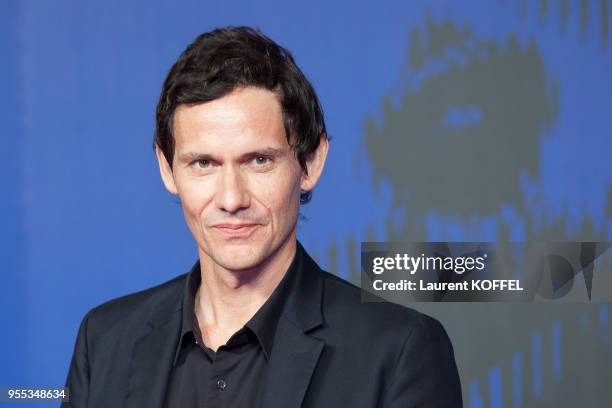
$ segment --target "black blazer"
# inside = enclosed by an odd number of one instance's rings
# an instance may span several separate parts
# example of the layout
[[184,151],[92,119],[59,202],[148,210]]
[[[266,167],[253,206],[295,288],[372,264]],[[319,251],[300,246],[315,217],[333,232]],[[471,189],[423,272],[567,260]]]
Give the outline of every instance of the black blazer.
[[[462,407],[461,388],[452,347],[446,332],[438,321],[414,310],[388,303],[362,303],[360,289],[320,269],[299,244],[295,259],[302,264],[297,270],[293,288],[277,326],[263,397],[263,407],[293,408],[305,407]],[[71,400],[62,407],[162,408],[168,380],[181,328],[181,315],[187,273],[159,286],[110,301],[89,311],[81,323],[67,381]]]

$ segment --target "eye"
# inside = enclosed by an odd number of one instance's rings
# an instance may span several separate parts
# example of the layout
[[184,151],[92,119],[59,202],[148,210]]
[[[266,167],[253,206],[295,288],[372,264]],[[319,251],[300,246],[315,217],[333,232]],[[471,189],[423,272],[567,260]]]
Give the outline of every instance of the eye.
[[268,157],[264,156],[256,156],[254,159],[255,163],[259,165],[263,165],[268,163],[270,161]]
[[207,168],[210,166],[210,162],[209,160],[201,159],[196,161],[195,160],[195,165],[196,164],[198,168]]

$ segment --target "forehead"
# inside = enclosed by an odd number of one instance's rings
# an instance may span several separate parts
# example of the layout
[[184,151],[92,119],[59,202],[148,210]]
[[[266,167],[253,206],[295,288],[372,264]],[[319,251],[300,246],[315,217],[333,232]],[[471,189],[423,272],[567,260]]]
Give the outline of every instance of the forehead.
[[263,145],[277,148],[288,147],[282,116],[282,109],[277,95],[266,89],[250,87],[236,89],[223,97],[209,102],[180,106],[176,109],[173,120],[173,134],[175,141],[175,148],[177,152],[187,149],[202,148],[219,148],[225,150],[259,148]]

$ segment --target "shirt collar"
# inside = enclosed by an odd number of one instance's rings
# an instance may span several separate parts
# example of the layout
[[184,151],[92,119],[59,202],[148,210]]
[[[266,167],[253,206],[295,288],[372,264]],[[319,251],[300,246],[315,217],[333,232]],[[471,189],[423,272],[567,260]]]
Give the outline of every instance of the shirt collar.
[[[271,353],[277,325],[281,315],[286,307],[287,299],[293,291],[295,276],[300,274],[302,266],[303,249],[298,242],[294,258],[287,271],[271,295],[255,314],[245,325],[249,329],[254,332],[269,361]],[[201,282],[200,263],[198,259],[191,269],[186,280],[183,299],[181,332],[174,359],[175,366],[181,350],[187,342],[193,341],[196,330],[199,336],[199,328],[195,327],[195,297]]]

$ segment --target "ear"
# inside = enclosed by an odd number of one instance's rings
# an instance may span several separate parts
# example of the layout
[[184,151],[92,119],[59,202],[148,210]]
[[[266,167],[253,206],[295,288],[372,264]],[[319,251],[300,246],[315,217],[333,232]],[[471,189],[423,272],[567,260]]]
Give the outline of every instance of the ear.
[[315,186],[322,173],[326,159],[329,147],[329,142],[326,134],[322,133],[320,137],[320,141],[317,148],[306,161],[306,166],[308,170],[308,174],[303,172],[300,185],[303,191],[311,191]]
[[164,184],[169,193],[173,195],[177,195],[178,193],[174,180],[173,173],[171,168],[162,151],[156,143],[155,150],[159,166],[160,172],[161,177]]

